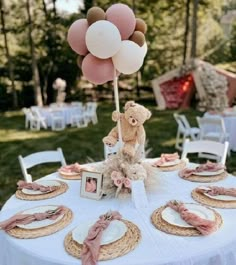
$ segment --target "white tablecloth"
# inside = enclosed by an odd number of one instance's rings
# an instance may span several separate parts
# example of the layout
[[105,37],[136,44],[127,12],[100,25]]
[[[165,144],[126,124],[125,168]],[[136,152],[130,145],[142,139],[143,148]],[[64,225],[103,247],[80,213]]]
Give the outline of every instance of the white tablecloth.
[[[63,241],[68,232],[74,228],[82,221],[96,218],[101,214],[111,210],[118,210],[122,214],[124,218],[137,224],[141,231],[142,235],[141,243],[131,252],[121,257],[108,261],[98,262],[98,264],[111,265],[139,265],[143,264],[148,265],[231,265],[236,264],[236,236],[235,232],[236,216],[236,209],[217,209],[224,221],[220,230],[213,234],[208,236],[190,237],[184,237],[167,234],[156,229],[150,222],[150,217],[153,211],[159,207],[165,204],[168,200],[175,199],[187,202],[194,202],[190,194],[192,189],[200,185],[199,183],[190,182],[179,178],[176,171],[169,173],[159,173],[158,177],[158,185],[155,191],[148,194],[149,206],[147,208],[136,210],[130,198],[120,200],[116,199],[103,199],[98,201],[86,199],[80,197],[80,181],[66,181],[69,185],[69,190],[64,194],[55,198],[46,200],[29,202],[17,199],[14,195],[6,202],[0,215],[0,220],[3,220],[17,212],[29,208],[40,205],[59,205],[63,204],[72,209],[74,216],[72,223],[62,230],[52,235],[33,239],[18,239],[10,236],[3,231],[0,231],[0,265],[76,265],[81,264],[81,261],[67,254],[63,245]],[[228,187],[236,186],[236,177],[228,176],[225,180],[217,182],[217,185],[222,185]],[[48,179],[55,178],[59,178],[56,172],[46,177]]]
[[[229,146],[230,150],[235,151],[236,151],[236,115],[227,115],[223,116],[221,115],[217,115],[206,113],[205,112],[204,117],[219,117],[223,118],[225,125],[226,131],[229,135]],[[214,128],[211,129],[214,130]]]
[[44,117],[46,121],[48,127],[50,127],[52,123],[52,118],[53,112],[60,112],[64,120],[66,125],[72,124],[71,123],[71,118],[74,112],[76,107],[75,106],[67,105],[64,106],[52,108],[50,107],[45,107],[39,108],[39,111],[43,118]]

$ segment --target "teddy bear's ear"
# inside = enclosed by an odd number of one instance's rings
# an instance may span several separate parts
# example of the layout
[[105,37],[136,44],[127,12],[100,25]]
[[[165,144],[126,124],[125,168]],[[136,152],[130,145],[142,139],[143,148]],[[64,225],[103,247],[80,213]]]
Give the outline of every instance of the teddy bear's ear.
[[148,109],[146,113],[147,117],[146,119],[148,119],[146,120],[150,119],[150,118],[152,114]]
[[133,101],[129,101],[127,102],[126,103],[124,108],[126,112],[127,109],[128,110],[129,107],[131,107],[135,106],[135,102]]

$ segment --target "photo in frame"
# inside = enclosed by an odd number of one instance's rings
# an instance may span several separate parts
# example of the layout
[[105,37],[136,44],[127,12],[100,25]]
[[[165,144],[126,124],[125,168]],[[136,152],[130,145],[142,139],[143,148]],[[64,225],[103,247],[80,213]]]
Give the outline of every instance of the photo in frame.
[[81,174],[81,183],[80,196],[86,198],[98,200],[101,199],[102,195],[102,190],[103,176],[101,172],[97,172],[87,171],[83,170]]

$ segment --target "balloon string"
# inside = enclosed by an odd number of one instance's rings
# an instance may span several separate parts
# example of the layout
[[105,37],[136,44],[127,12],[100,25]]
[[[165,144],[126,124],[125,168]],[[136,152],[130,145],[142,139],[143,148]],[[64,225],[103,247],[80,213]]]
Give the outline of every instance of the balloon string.
[[[120,112],[119,100],[118,87],[118,78],[116,73],[116,69],[114,67],[114,78],[113,82],[114,88],[114,95],[115,99],[116,111]],[[122,146],[122,134],[121,129],[120,118],[117,123],[118,130],[118,134],[119,142],[120,146]]]

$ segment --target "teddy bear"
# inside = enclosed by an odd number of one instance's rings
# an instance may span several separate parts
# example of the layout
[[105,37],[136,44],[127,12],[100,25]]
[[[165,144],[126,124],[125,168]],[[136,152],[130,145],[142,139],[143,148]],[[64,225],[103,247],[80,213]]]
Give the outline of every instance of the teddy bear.
[[[122,151],[123,153],[132,157],[135,155],[136,149],[135,151],[136,144],[143,145],[144,147],[146,136],[145,131],[143,125],[145,121],[151,117],[151,113],[148,109],[143,106],[132,101],[128,101],[125,105],[124,109],[124,113],[121,113],[115,110],[112,114],[112,120],[116,122],[120,120],[122,138],[123,144]],[[103,138],[103,142],[109,146],[113,146],[117,143],[118,139],[118,128],[116,125],[110,132],[107,136]]]

